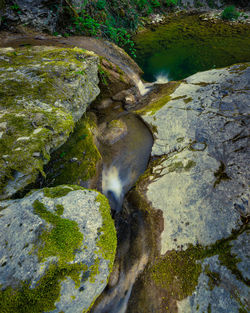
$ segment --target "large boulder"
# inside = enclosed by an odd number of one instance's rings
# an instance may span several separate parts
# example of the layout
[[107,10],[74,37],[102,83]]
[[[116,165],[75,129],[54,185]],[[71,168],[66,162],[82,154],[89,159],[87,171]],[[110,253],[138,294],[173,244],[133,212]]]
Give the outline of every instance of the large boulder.
[[1,231],[0,242],[0,300],[2,312],[53,312],[78,313],[87,311],[105,287],[112,268],[116,249],[116,234],[113,220],[110,215],[110,209],[107,199],[98,192],[71,185],[63,185],[55,188],[47,188],[32,192],[23,199],[2,201],[0,205],[1,210],[0,227]]
[[0,110],[0,198],[6,198],[23,188],[37,177],[38,171],[43,172],[43,166],[50,159],[50,152],[61,146],[65,142],[73,128],[75,123],[86,110],[87,106],[94,100],[99,93],[98,82],[98,68],[99,60],[98,56],[91,52],[76,48],[72,49],[48,47],[36,47],[27,49],[15,50],[11,48],[0,49],[0,79],[1,87]]
[[249,274],[246,264],[248,235],[246,231],[249,214],[249,171],[250,157],[248,145],[249,141],[249,112],[250,94],[249,89],[250,69],[248,64],[240,64],[225,68],[198,73],[186,79],[171,93],[165,99],[165,103],[155,101],[141,111],[142,117],[154,132],[155,140],[152,150],[153,161],[148,172],[138,183],[137,188],[146,203],[154,210],[161,210],[164,221],[164,228],[160,237],[160,245],[159,258],[149,269],[145,277],[150,280],[149,286],[156,285],[159,289],[157,294],[166,295],[159,300],[161,304],[156,312],[164,312],[163,305],[171,312],[245,312],[249,309],[247,301]]

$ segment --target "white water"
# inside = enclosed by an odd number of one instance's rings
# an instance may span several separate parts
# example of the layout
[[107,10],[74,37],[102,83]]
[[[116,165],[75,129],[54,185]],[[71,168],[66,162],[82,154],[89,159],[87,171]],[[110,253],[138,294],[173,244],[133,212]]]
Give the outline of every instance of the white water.
[[109,191],[112,191],[116,198],[119,200],[122,194],[122,186],[123,188],[122,182],[119,176],[119,171],[116,166],[113,166],[113,165],[108,168],[104,168],[102,174],[102,189],[104,194],[107,195]]
[[164,72],[160,72],[160,73],[156,75],[156,82],[155,80],[154,84],[164,84],[169,82],[169,78],[167,73]]
[[141,96],[143,96],[147,94],[151,89],[153,85],[158,84],[165,84],[169,82],[169,78],[167,73],[163,72],[159,72],[161,73],[157,74],[155,78],[156,78],[155,82],[149,83],[143,83],[141,79],[135,74],[134,74],[131,76],[139,91]]

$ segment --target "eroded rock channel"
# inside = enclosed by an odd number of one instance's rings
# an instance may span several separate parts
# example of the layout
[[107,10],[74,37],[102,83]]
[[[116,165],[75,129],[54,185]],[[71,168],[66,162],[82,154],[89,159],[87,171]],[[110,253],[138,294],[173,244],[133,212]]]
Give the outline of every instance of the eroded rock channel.
[[[7,199],[0,202],[1,242],[0,266],[1,304],[5,312],[23,312],[23,306],[29,312],[47,312],[142,313],[186,313],[201,312],[224,313],[248,312],[249,260],[248,244],[249,238],[249,105],[250,99],[249,88],[250,74],[248,62],[198,73],[176,82],[145,86],[139,78],[140,70],[131,59],[114,46],[97,40],[79,39],[80,48],[70,48],[78,39],[60,40],[55,44],[64,47],[38,47],[19,49],[1,49],[1,95],[8,94],[0,101],[1,187],[1,199]],[[96,48],[102,57],[82,49],[87,41],[91,48]],[[147,94],[140,95],[137,82]],[[44,44],[54,43],[50,37]],[[107,47],[113,50],[107,54]]]

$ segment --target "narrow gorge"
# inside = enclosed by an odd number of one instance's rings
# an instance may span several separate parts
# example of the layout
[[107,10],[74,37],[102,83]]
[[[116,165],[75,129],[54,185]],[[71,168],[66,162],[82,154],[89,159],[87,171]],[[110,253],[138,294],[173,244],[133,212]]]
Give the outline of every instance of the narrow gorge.
[[[0,311],[4,313],[26,312],[91,313],[244,313],[249,311],[249,144],[250,20],[246,9],[237,20],[227,21],[220,19],[221,10],[174,11],[142,18],[141,24],[133,38],[136,56],[130,46],[125,46],[126,51],[106,39],[83,36],[55,36],[45,32],[56,27],[52,22],[56,15],[44,20],[42,15],[34,23],[35,10],[18,2],[23,29],[14,32],[3,27],[0,33],[0,251]],[[5,18],[15,26],[16,21],[7,7]],[[99,0],[95,8],[106,13]],[[25,29],[24,21],[36,28]],[[215,1],[218,8],[221,1]],[[42,12],[47,14],[45,5]]]

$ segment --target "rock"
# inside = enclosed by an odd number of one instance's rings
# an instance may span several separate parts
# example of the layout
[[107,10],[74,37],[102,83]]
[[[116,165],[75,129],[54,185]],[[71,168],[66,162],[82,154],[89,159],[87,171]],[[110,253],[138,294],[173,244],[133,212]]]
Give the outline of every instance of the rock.
[[10,23],[25,24],[33,27],[41,31],[48,31],[52,33],[54,32],[57,24],[58,18],[58,14],[56,9],[48,5],[48,0],[36,0],[32,1],[28,0],[16,0],[14,5],[6,5],[3,15],[6,21],[6,22]]
[[109,107],[113,102],[111,98],[107,98],[107,99],[102,100],[100,104],[98,104],[98,109],[105,109]]
[[[0,144],[0,155],[10,154],[8,158],[4,160],[0,158],[0,198],[9,197],[18,190],[23,188],[37,177],[38,172],[43,172],[43,165],[47,163],[50,157],[50,152],[61,146],[66,141],[76,122],[86,110],[87,106],[95,99],[99,92],[98,83],[98,57],[92,53],[78,48],[71,49],[48,47],[34,47],[27,50],[0,49],[0,79],[2,96],[0,100],[0,124],[2,133]],[[33,153],[41,153],[41,158],[34,158]]]
[[[249,157],[248,143],[249,131],[249,112],[250,94],[248,86],[250,75],[249,64],[239,64],[226,68],[212,70],[195,74],[182,81],[172,93],[168,93],[164,100],[165,104],[156,102],[154,109],[152,103],[141,111],[142,117],[154,132],[155,140],[151,155],[157,159],[152,163],[148,172],[137,184],[137,189],[143,199],[153,211],[163,211],[164,227],[160,237],[159,259],[149,268],[144,277],[150,276],[148,285],[154,285],[161,290],[162,305],[171,307],[170,312],[176,312],[176,306],[171,306],[178,299],[178,312],[210,312],[215,313],[247,311],[247,278],[249,274],[247,267],[247,260],[249,236],[246,231],[246,225],[249,214]],[[162,300],[162,297],[166,297],[168,304]],[[157,307],[156,312],[165,312]]]
[[117,120],[112,120],[108,125],[104,124],[104,123],[100,125],[98,139],[104,143],[104,144],[108,144],[111,145],[120,140],[126,135],[128,131],[126,123],[123,120],[119,119]]
[[134,95],[130,94],[131,95],[127,95],[125,98],[125,106],[129,106],[135,103],[136,100]]
[[112,98],[114,101],[123,101],[125,98],[126,97],[130,95],[130,90],[122,90],[122,91],[114,95]]
[[71,185],[64,185],[57,187],[34,191],[23,199],[4,201],[0,203],[1,208],[0,265],[0,282],[1,290],[0,295],[1,309],[5,312],[16,312],[21,306],[25,306],[26,310],[30,312],[63,312],[67,313],[88,311],[96,299],[105,287],[113,265],[116,247],[116,236],[114,223],[110,215],[110,209],[107,199],[98,192]]

